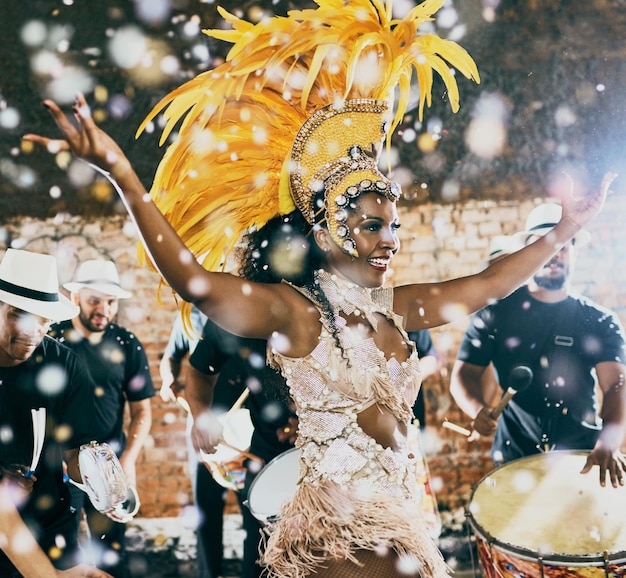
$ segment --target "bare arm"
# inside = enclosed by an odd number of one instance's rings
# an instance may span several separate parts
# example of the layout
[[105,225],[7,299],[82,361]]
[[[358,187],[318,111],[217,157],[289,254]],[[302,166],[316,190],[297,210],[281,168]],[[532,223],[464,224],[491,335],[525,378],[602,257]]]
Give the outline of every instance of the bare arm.
[[602,362],[595,367],[599,385],[603,393],[603,400],[600,415],[603,420],[603,442],[614,450],[619,449],[624,441],[626,433],[626,386],[624,382],[626,378],[626,367],[619,362]]
[[228,274],[207,272],[195,259],[154,203],[119,146],[94,123],[83,95],[79,95],[74,110],[76,127],[53,101],[47,100],[43,104],[50,110],[65,139],[57,140],[33,134],[25,135],[24,139],[51,149],[68,150],[106,173],[120,194],[154,264],[173,289],[186,301],[193,303],[210,318],[227,330],[238,335],[267,339],[276,331],[285,333],[296,344],[300,335],[288,333],[290,320],[302,316],[303,312],[292,309],[304,307],[304,299],[287,286],[255,284]]
[[461,410],[472,419],[472,428],[481,435],[490,436],[495,432],[497,422],[489,416],[496,393],[497,382],[489,378],[489,368],[456,360],[451,373],[450,382],[450,393]]
[[495,374],[494,366],[491,364],[486,367],[481,379],[481,385],[483,393],[483,397],[487,405],[490,409],[496,405],[503,393]]
[[502,299],[522,284],[562,246],[573,238],[579,230],[600,211],[609,188],[616,175],[607,172],[597,192],[582,199],[563,198],[563,215],[560,221],[551,232],[522,249],[502,258],[477,274],[440,283],[406,285],[395,289],[394,298],[394,309],[405,318],[405,330],[412,331],[427,327],[433,327],[460,319],[486,306],[495,300]]
[[183,389],[178,380],[182,366],[182,362],[167,355],[163,355],[159,366],[159,370],[161,381],[160,395],[163,401],[171,401],[175,402],[177,397],[182,393]]
[[626,367],[618,362],[602,362],[595,367],[599,386],[603,393],[603,400],[600,414],[603,420],[603,430],[581,473],[588,473],[594,465],[599,465],[600,485],[605,486],[607,472],[613,487],[624,484],[626,468],[626,461],[620,451],[621,447],[625,440],[626,430]]
[[186,396],[193,418],[193,424],[191,434],[192,443],[196,451],[203,451],[207,453],[213,453],[221,438],[223,429],[212,410],[214,390],[219,374],[208,374],[202,372],[190,365],[186,377]]
[[135,467],[137,458],[149,434],[151,426],[151,400],[150,398],[129,403],[130,413],[130,421],[127,438],[127,446],[120,459],[120,463],[126,475],[127,480],[130,486],[136,487],[136,471]]
[[38,544],[30,530],[21,517],[13,501],[13,492],[9,488],[7,482],[3,480],[0,484],[0,543],[4,552],[24,578],[74,577],[111,578],[106,572],[84,565],[80,565],[65,571],[56,570],[47,556]]
[[83,482],[82,477],[80,471],[78,460],[79,448],[75,448],[73,449],[69,449],[64,452],[65,463],[67,464],[67,474],[75,481],[81,483]]

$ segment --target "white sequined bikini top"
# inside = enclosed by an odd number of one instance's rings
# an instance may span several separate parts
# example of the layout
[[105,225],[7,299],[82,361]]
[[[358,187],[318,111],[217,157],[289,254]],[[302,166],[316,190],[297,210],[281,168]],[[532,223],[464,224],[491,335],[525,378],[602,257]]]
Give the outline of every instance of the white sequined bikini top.
[[[320,312],[322,327],[318,344],[310,354],[301,358],[286,357],[273,348],[268,351],[269,362],[283,373],[298,408],[322,411],[354,411],[359,412],[376,403],[386,406],[400,421],[407,423],[413,418],[412,407],[419,391],[421,375],[417,353],[402,326],[401,318],[393,312],[393,289],[385,288],[372,290],[347,282],[321,270],[316,272],[316,282],[331,305],[341,347],[337,344],[328,314],[320,304],[320,299],[310,290],[294,287],[312,301]],[[371,337],[364,338],[359,332],[348,327],[344,316],[353,314],[364,317],[375,331],[379,321],[374,313],[381,314],[392,322],[411,349],[409,358],[402,363],[393,358],[388,360]]]

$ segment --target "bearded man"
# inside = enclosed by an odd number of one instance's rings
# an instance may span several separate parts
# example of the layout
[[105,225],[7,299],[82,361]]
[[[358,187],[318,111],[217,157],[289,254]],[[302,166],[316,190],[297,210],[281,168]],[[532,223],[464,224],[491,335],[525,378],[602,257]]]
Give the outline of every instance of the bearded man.
[[[458,405],[473,421],[474,431],[487,436],[495,434],[490,455],[497,464],[550,450],[591,450],[591,457],[583,471],[590,471],[592,463],[600,463],[619,451],[623,438],[626,404],[624,385],[626,351],[623,328],[615,314],[571,290],[570,279],[578,249],[590,240],[589,231],[581,230],[573,240],[562,247],[529,281],[506,298],[492,304],[474,315],[463,338],[451,376],[451,393]],[[526,365],[533,373],[529,385],[518,391],[495,420],[492,415],[494,395],[481,386],[481,377],[491,361],[494,365],[501,390],[506,391],[517,367]],[[546,203],[534,208],[528,216],[525,230],[517,235],[526,244],[543,235],[548,235],[561,216],[561,205]],[[622,481],[623,472],[619,472],[619,480],[610,480],[615,484]],[[602,405],[598,399],[598,387],[602,394]]]
[[[129,298],[132,294],[122,288],[116,266],[111,260],[96,259],[83,262],[77,270],[76,281],[64,284],[79,312],[73,319],[53,325],[49,334],[76,352],[98,387],[97,408],[108,431],[104,439],[118,455],[129,486],[136,488],[136,462],[143,446],[149,435],[151,424],[151,398],[155,393],[145,352],[138,338],[129,330],[115,323],[119,307],[119,299]],[[124,578],[128,571],[125,552],[125,524],[114,520],[96,511],[79,488],[72,488],[72,504],[79,512],[84,508],[91,537],[91,543],[98,564],[116,578]],[[125,404],[129,407],[130,420],[126,431],[124,431]]]

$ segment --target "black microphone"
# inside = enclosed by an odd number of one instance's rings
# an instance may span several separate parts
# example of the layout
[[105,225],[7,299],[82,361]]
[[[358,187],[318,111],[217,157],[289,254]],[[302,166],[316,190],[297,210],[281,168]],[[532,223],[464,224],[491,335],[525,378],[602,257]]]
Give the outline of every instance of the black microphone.
[[489,414],[490,418],[495,420],[500,415],[504,408],[514,396],[517,393],[527,388],[530,384],[533,378],[533,372],[528,366],[521,365],[514,367],[510,374],[508,381],[509,385],[507,389],[503,394],[497,405]]

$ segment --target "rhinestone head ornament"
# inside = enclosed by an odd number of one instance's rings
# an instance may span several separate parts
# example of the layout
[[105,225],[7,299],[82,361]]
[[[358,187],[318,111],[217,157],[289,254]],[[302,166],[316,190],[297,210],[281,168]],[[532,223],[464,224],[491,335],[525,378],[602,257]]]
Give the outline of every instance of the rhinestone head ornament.
[[379,155],[387,134],[389,106],[385,101],[369,99],[355,99],[344,102],[341,106],[330,105],[319,110],[309,118],[297,134],[292,150],[290,179],[291,193],[298,208],[311,225],[325,221],[332,239],[342,250],[353,257],[357,257],[356,244],[346,223],[351,202],[366,192],[375,192],[395,202],[401,197],[401,190],[398,184],[389,180],[378,168]]

